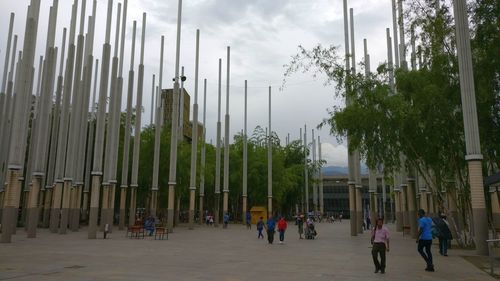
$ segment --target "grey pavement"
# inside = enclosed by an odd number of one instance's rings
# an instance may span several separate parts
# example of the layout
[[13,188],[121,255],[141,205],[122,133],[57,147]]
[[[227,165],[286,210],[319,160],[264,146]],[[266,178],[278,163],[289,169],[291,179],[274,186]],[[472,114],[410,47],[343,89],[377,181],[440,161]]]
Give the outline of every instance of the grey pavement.
[[[347,280],[430,280],[494,281],[493,278],[464,259],[463,255],[474,256],[473,251],[449,250],[449,257],[443,257],[438,254],[437,246],[433,246],[436,272],[426,272],[424,260],[417,254],[415,240],[392,231],[390,250],[387,256],[386,274],[375,274],[370,252],[369,232],[351,238],[349,234],[349,221],[317,224],[318,240],[299,240],[296,227],[293,223],[289,223],[284,245],[277,244],[278,234],[275,235],[275,244],[269,245],[265,239],[258,240],[254,225],[250,231],[240,224],[230,224],[228,229],[200,226],[190,230],[185,226],[179,226],[169,236],[169,240],[154,240],[151,236],[144,239],[127,239],[124,231],[114,231],[105,241],[100,233],[97,240],[88,240],[86,229],[62,235],[50,233],[46,230],[39,230],[37,239],[28,239],[23,229],[19,229],[10,244],[0,244],[0,280],[14,280],[18,281],[39,280],[222,280],[226,281],[249,280]],[[388,228],[394,230],[393,224]]]

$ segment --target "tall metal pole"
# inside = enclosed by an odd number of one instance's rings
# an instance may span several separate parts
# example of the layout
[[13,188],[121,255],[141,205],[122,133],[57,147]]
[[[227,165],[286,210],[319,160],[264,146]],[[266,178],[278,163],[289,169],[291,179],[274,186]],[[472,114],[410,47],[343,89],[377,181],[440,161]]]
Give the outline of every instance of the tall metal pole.
[[14,233],[16,227],[17,215],[21,190],[21,186],[19,181],[24,165],[24,153],[26,136],[23,133],[28,116],[25,113],[31,104],[31,97],[30,90],[33,79],[31,75],[34,60],[37,35],[37,29],[40,6],[40,0],[32,0],[28,13],[25,30],[25,37],[23,49],[23,58],[21,64],[21,84],[16,96],[17,102],[15,102],[16,106],[14,114],[11,137],[8,166],[6,192],[5,190],[4,206],[2,214],[2,234],[0,242],[5,243],[10,243],[12,233]]
[[401,67],[405,70],[408,68],[406,58],[406,49],[404,25],[403,3],[403,0],[398,0],[398,10],[399,16],[398,20],[399,28],[400,43],[399,47],[400,63]]
[[229,185],[229,133],[230,127],[229,104],[229,99],[230,77],[230,48],[228,45],[227,50],[227,66],[226,99],[226,107],[225,124],[225,128],[224,161],[224,174],[223,191],[224,195],[223,204],[223,213],[226,214],[228,213],[228,207]]
[[[349,198],[350,220],[350,224],[351,236],[357,236],[356,217],[356,197],[355,174],[355,164],[354,153],[348,152],[348,158],[349,175],[348,180]],[[349,84],[348,80],[351,70],[350,66],[349,33],[349,21],[347,4],[347,0],[344,0],[343,3],[344,27],[345,45],[345,56],[346,84],[346,92],[348,95],[349,89]],[[346,105],[349,106],[351,102],[349,97],[347,94],[346,101]],[[347,136],[348,151],[350,146],[349,143],[349,136]]]
[[129,215],[129,225],[133,225],[135,223],[136,205],[136,199],[138,184],[138,166],[139,162],[140,142],[141,133],[142,103],[143,88],[144,72],[144,54],[145,42],[146,20],[146,13],[143,13],[142,31],[141,40],[140,63],[138,69],[137,93],[136,104],[136,113],[134,133],[135,134],[134,139],[133,151],[132,168],[131,182]]
[[33,150],[29,155],[33,155],[33,162],[31,179],[32,185],[29,195],[27,210],[27,230],[28,238],[35,238],[39,214],[38,202],[39,192],[43,185],[46,174],[46,163],[48,152],[49,137],[48,133],[49,129],[49,117],[52,105],[52,96],[57,58],[57,51],[54,47],[55,24],[57,17],[58,0],[55,0],[50,10],[48,33],[47,39],[46,57],[43,68],[42,86],[40,94],[36,119],[37,123],[33,132],[32,142],[34,143]]
[[109,99],[108,120],[106,129],[107,133],[105,148],[106,152],[104,155],[104,170],[102,186],[103,186],[101,217],[100,230],[104,232],[105,231],[106,223],[110,228],[113,222],[109,220],[112,218],[112,211],[114,203],[113,191],[116,181],[115,174],[113,171],[114,148],[117,137],[116,132],[116,116],[119,87],[118,71],[119,69],[119,47],[121,16],[121,3],[118,3],[116,22],[114,53],[112,60],[111,75],[111,82],[109,90],[110,95]]
[[164,36],[161,36],[160,62],[159,83],[159,91],[156,97],[155,118],[155,140],[154,147],[153,170],[153,178],[151,190],[151,198],[150,211],[151,215],[156,216],[158,193],[159,188],[158,185],[159,161],[160,151],[160,140],[162,128],[161,119],[163,115],[162,110],[163,106],[161,94],[163,72],[164,46]]
[[272,142],[271,111],[271,86],[269,86],[269,119],[268,117],[269,124],[268,149],[267,154],[268,152],[268,216],[272,216],[273,215],[272,202],[273,197],[272,188],[272,146],[273,146]]
[[190,188],[189,186],[190,194],[189,217],[189,222],[192,228],[194,224],[195,201],[196,185],[197,160],[198,134],[198,82],[199,60],[199,37],[200,33],[198,28],[196,34],[195,76],[195,82],[193,112],[192,137],[191,162]]
[[306,208],[306,212],[310,212],[309,201],[309,191],[308,166],[308,152],[307,133],[307,125],[304,125],[304,164],[305,184],[305,196]]
[[200,224],[201,224],[203,216],[204,204],[204,200],[205,192],[204,188],[205,182],[205,164],[206,158],[205,160],[206,148],[206,101],[207,85],[207,81],[208,80],[204,79],[204,91],[203,114],[203,127],[202,136],[201,159],[201,164],[200,162],[201,169],[200,190],[199,197],[200,195],[199,204],[199,212]]
[[247,201],[247,178],[248,168],[247,137],[247,80],[245,80],[244,101],[244,122],[243,145],[243,190],[242,195],[243,199],[242,220],[245,224],[246,217],[246,214],[248,210]]
[[[360,161],[360,157],[359,150],[355,149],[353,153],[354,166],[356,194],[355,196],[356,204],[355,202],[356,218],[356,228],[358,233],[362,233],[363,229],[362,227],[363,223],[363,214],[362,193],[361,172]],[[355,49],[354,26],[354,21],[353,10],[351,7],[350,11],[350,30],[351,64],[351,75],[356,76],[356,64]]]
[[[320,215],[322,216],[324,213],[324,202],[323,183],[323,174],[321,170],[322,166],[322,164],[321,164],[320,164],[319,169],[318,174],[319,172],[319,201]],[[318,149],[319,161],[322,162],[322,152],[320,136],[318,136]]]
[[[377,211],[378,210],[377,205],[378,201],[377,198],[377,171],[369,167],[368,166],[369,182],[370,207],[370,218],[373,223],[375,223],[378,216]],[[363,39],[364,47],[364,56],[365,72],[365,76],[368,80],[371,72],[370,65],[370,56],[368,53],[367,39]]]
[[172,123],[172,131],[170,151],[169,183],[169,190],[168,205],[167,209],[168,229],[171,231],[173,227],[175,195],[176,177],[177,151],[177,135],[178,109],[175,105],[178,103],[179,89],[179,66],[181,31],[182,0],[179,0],[178,5],[177,29],[176,50],[175,74],[174,81],[174,95],[173,100]]
[[99,61],[97,58],[95,62],[95,67],[93,93],[92,104],[89,123],[89,129],[87,141],[86,163],[85,174],[85,178],[83,194],[82,213],[82,220],[87,222],[88,218],[88,214],[89,196],[91,181],[91,169],[92,159],[91,155],[93,155],[94,151],[94,140],[96,120],[96,100],[97,84],[99,65]]
[[153,123],[154,109],[154,105],[155,87],[155,76],[153,73],[152,82],[152,86],[151,103],[150,121],[150,125],[154,124]]
[[392,8],[392,13],[393,33],[393,37],[394,43],[393,41],[394,47],[393,46],[394,51],[394,54],[395,68],[399,68],[400,59],[399,57],[399,53],[398,32],[398,22],[397,7],[396,0],[392,0],[391,6]]
[[[312,175],[313,183],[313,210],[315,214],[317,213],[319,208],[318,203],[318,191],[317,178],[317,174],[315,171]],[[314,129],[312,129],[312,160],[315,165],[316,163],[316,141],[314,133]]]
[[215,176],[215,206],[214,208],[215,226],[218,226],[220,217],[219,213],[220,203],[220,149],[221,141],[221,75],[222,61],[223,60],[219,59],[218,92],[218,112],[216,140],[216,154],[215,158],[216,162],[215,169],[216,167]]
[[103,157],[106,111],[106,103],[108,91],[110,55],[111,49],[110,43],[111,24],[113,0],[108,0],[108,7],[105,42],[103,46],[102,63],[100,83],[96,130],[95,143],[92,173],[92,186],[90,208],[88,234],[89,239],[97,239],[97,223],[99,212],[99,203],[101,180],[103,173],[103,167],[102,163]]
[[481,255],[488,255],[488,245],[486,241],[488,237],[487,215],[483,185],[482,166],[482,161],[483,157],[481,153],[477,115],[475,92],[473,73],[469,31],[466,2],[463,0],[456,0],[454,3],[454,10],[456,26],[457,46],[457,50],[459,61],[459,65],[460,83],[465,135],[466,147],[466,160],[468,161],[469,181],[471,188],[471,202],[473,214],[473,219],[476,249],[477,253]]
[[[121,185],[120,202],[119,230],[124,229],[126,222],[126,201],[128,185],[129,163],[131,127],[132,107],[133,94],[134,80],[134,58],[135,52],[136,30],[137,22],[133,20],[133,33],[132,38],[131,57],[129,74],[128,79],[128,89],[127,102],[126,121],[124,135],[124,143],[123,152]],[[154,86],[154,80],[153,82],[153,88]]]

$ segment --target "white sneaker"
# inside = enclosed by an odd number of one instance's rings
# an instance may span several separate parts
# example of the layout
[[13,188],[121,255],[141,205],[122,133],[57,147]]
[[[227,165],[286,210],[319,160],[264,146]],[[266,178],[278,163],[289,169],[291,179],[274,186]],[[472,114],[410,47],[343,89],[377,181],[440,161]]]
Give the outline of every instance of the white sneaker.
[[282,240],[281,242],[280,240],[279,244],[283,244]]

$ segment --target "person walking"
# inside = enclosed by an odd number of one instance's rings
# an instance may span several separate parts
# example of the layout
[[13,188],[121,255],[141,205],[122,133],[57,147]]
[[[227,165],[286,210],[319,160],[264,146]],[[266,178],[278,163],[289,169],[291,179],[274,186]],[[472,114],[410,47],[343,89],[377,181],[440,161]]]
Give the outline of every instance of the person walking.
[[[384,224],[384,219],[379,217],[376,221],[376,224],[372,230],[371,242],[373,246],[372,249],[372,256],[375,267],[375,273],[379,272],[383,274],[385,273],[386,263],[386,251],[389,252],[389,242],[390,234],[388,228]],[[380,261],[377,259],[380,254]]]
[[268,243],[271,244],[273,243],[274,238],[275,226],[276,224],[272,215],[269,215],[269,217],[266,223],[267,234],[268,238]]
[[229,214],[227,213],[225,213],[223,217],[223,228],[227,228],[228,227],[229,219]]
[[446,215],[443,213],[438,217],[434,218],[433,221],[435,225],[435,228],[437,228],[437,237],[439,241],[439,253],[444,256],[448,256],[447,253],[448,245],[449,241],[453,239],[451,232],[449,228],[449,225],[446,219]]
[[298,215],[296,219],[296,223],[298,227],[299,239],[303,239],[302,234],[303,236],[304,230],[304,226],[303,215]]
[[251,229],[251,215],[249,211],[247,211],[246,214],[246,225],[247,229]]
[[282,216],[278,223],[278,227],[280,244],[283,244],[284,240],[285,232],[287,227],[287,223],[284,217]]
[[426,271],[433,272],[435,271],[433,263],[433,259],[431,251],[432,239],[432,234],[431,230],[432,226],[432,219],[426,216],[423,209],[418,209],[419,222],[417,242],[418,246],[418,251],[425,261],[427,265],[425,269]]
[[264,239],[263,233],[262,232],[264,228],[264,226],[263,217],[260,217],[258,222],[257,223],[258,237],[259,240],[261,238]]

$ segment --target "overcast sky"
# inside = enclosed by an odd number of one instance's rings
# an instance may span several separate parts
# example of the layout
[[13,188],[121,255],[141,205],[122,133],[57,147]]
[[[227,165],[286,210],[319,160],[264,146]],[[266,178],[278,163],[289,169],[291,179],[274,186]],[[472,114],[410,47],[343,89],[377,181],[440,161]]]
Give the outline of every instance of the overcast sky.
[[[312,130],[327,116],[327,109],[345,102],[334,99],[333,86],[324,87],[325,77],[313,78],[311,73],[297,74],[287,80],[287,86],[283,91],[279,91],[283,78],[284,66],[298,50],[298,45],[310,48],[318,43],[344,47],[342,0],[184,0],[182,14],[181,65],[185,66],[186,83],[185,87],[194,102],[195,29],[200,29],[199,119],[202,120],[203,91],[203,78],[208,79],[207,102],[207,141],[215,140],[217,116],[217,89],[218,59],[223,58],[222,122],[225,114],[226,56],[227,45],[231,47],[230,110],[230,132],[231,136],[243,129],[244,89],[244,80],[248,80],[248,130],[249,136],[257,125],[268,127],[268,86],[272,86],[272,128],[280,137],[283,143],[288,132],[293,140],[299,138],[299,129],[307,124],[309,142]],[[150,124],[152,75],[159,73],[160,43],[161,35],[165,35],[165,51],[163,88],[171,88],[174,74],[177,9],[178,0],[129,0],[128,7],[124,71],[124,85],[127,85],[132,33],[132,21],[137,20],[136,77],[141,35],[142,13],[147,12],[145,67],[145,80],[143,102],[144,109],[143,124]],[[386,45],[385,28],[392,27],[391,14],[391,0],[349,0],[349,7],[354,7],[356,50],[358,60],[362,59],[363,39],[367,37],[372,68],[386,60]],[[0,64],[2,68],[4,62],[10,12],[16,13],[14,33],[19,35],[18,51],[22,45],[28,0],[0,0]],[[329,135],[328,127],[314,133],[321,136],[323,157],[330,165],[347,166],[347,150],[344,143],[338,144],[335,137]],[[97,18],[94,57],[101,60],[105,29],[107,0],[97,0]],[[35,62],[38,69],[39,56],[44,53],[49,11],[52,0],[42,0]],[[60,0],[56,40],[57,47],[61,45],[63,27],[69,28],[72,0]],[[124,1],[114,1],[112,36],[111,43],[113,45],[117,4]],[[92,1],[87,1],[86,15],[91,15]],[[126,92],[123,93],[122,110],[126,104]],[[81,0],[78,12],[80,16]]]

